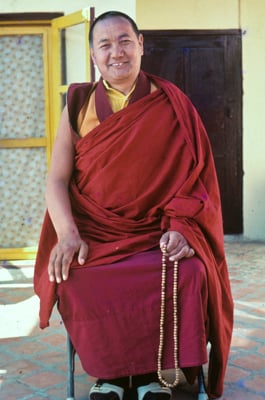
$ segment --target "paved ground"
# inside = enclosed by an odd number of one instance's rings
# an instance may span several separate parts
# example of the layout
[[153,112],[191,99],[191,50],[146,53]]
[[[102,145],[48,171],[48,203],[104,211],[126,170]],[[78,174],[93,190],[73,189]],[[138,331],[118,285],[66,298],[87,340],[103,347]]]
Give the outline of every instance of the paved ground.
[[[58,313],[54,312],[51,323],[51,327],[42,331],[38,327],[38,300],[34,295],[32,285],[33,265],[29,262],[5,262],[0,265],[0,400],[26,400],[30,399],[39,400],[44,399],[61,400],[66,398],[66,347],[65,332]],[[235,324],[232,344],[225,384],[223,400],[258,400],[265,399],[265,280],[265,243],[255,243],[239,240],[235,238],[226,238],[227,257],[229,264],[232,287],[235,303]],[[75,383],[76,400],[85,400],[92,382],[85,375],[77,358],[76,366]],[[182,379],[180,385],[174,394],[174,400],[196,400],[196,387],[189,387]]]

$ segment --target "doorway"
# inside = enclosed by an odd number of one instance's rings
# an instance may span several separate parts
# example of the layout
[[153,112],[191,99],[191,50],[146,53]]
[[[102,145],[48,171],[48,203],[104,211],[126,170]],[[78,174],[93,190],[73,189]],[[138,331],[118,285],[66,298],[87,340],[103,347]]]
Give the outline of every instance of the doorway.
[[[44,193],[52,146],[56,132],[61,111],[64,104],[68,84],[78,76],[81,81],[90,80],[90,66],[87,39],[90,15],[81,10],[63,17],[61,13],[44,13],[0,14],[0,90],[1,94],[0,103],[0,206],[1,210],[0,255],[0,260],[18,260],[35,258],[41,227],[46,206]],[[70,62],[78,58],[78,74],[72,75],[76,72]],[[83,56],[76,54],[77,49]]]

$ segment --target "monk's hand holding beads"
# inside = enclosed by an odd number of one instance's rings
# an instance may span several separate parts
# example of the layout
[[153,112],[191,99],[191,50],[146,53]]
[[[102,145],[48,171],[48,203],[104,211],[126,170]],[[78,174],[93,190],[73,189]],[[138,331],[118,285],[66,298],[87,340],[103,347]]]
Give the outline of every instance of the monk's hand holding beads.
[[161,252],[163,248],[163,250],[166,251],[166,255],[168,256],[170,261],[176,261],[181,259],[182,258],[188,258],[194,256],[195,252],[193,248],[190,247],[187,241],[184,236],[180,233],[175,231],[169,231],[165,233],[161,236],[160,243]]

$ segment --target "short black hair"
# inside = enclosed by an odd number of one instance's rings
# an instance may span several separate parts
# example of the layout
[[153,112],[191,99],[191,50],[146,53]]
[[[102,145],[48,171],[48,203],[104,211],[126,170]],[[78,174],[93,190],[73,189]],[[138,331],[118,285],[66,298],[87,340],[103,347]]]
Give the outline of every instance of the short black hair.
[[124,18],[129,22],[137,37],[139,37],[140,33],[137,26],[135,22],[131,17],[124,13],[119,11],[109,11],[100,15],[93,21],[89,31],[89,43],[90,47],[93,47],[93,33],[95,25],[100,21],[115,17],[120,17]]

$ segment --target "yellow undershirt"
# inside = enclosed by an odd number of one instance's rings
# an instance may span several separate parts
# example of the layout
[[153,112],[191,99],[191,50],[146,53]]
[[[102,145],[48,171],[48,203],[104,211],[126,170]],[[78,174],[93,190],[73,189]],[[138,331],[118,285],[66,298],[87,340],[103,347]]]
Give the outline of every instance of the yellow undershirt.
[[128,105],[130,98],[131,95],[135,88],[135,84],[133,86],[129,93],[126,95],[111,87],[109,85],[104,79],[103,81],[104,86],[106,89],[106,93],[110,103],[113,112],[116,112],[122,109]]

